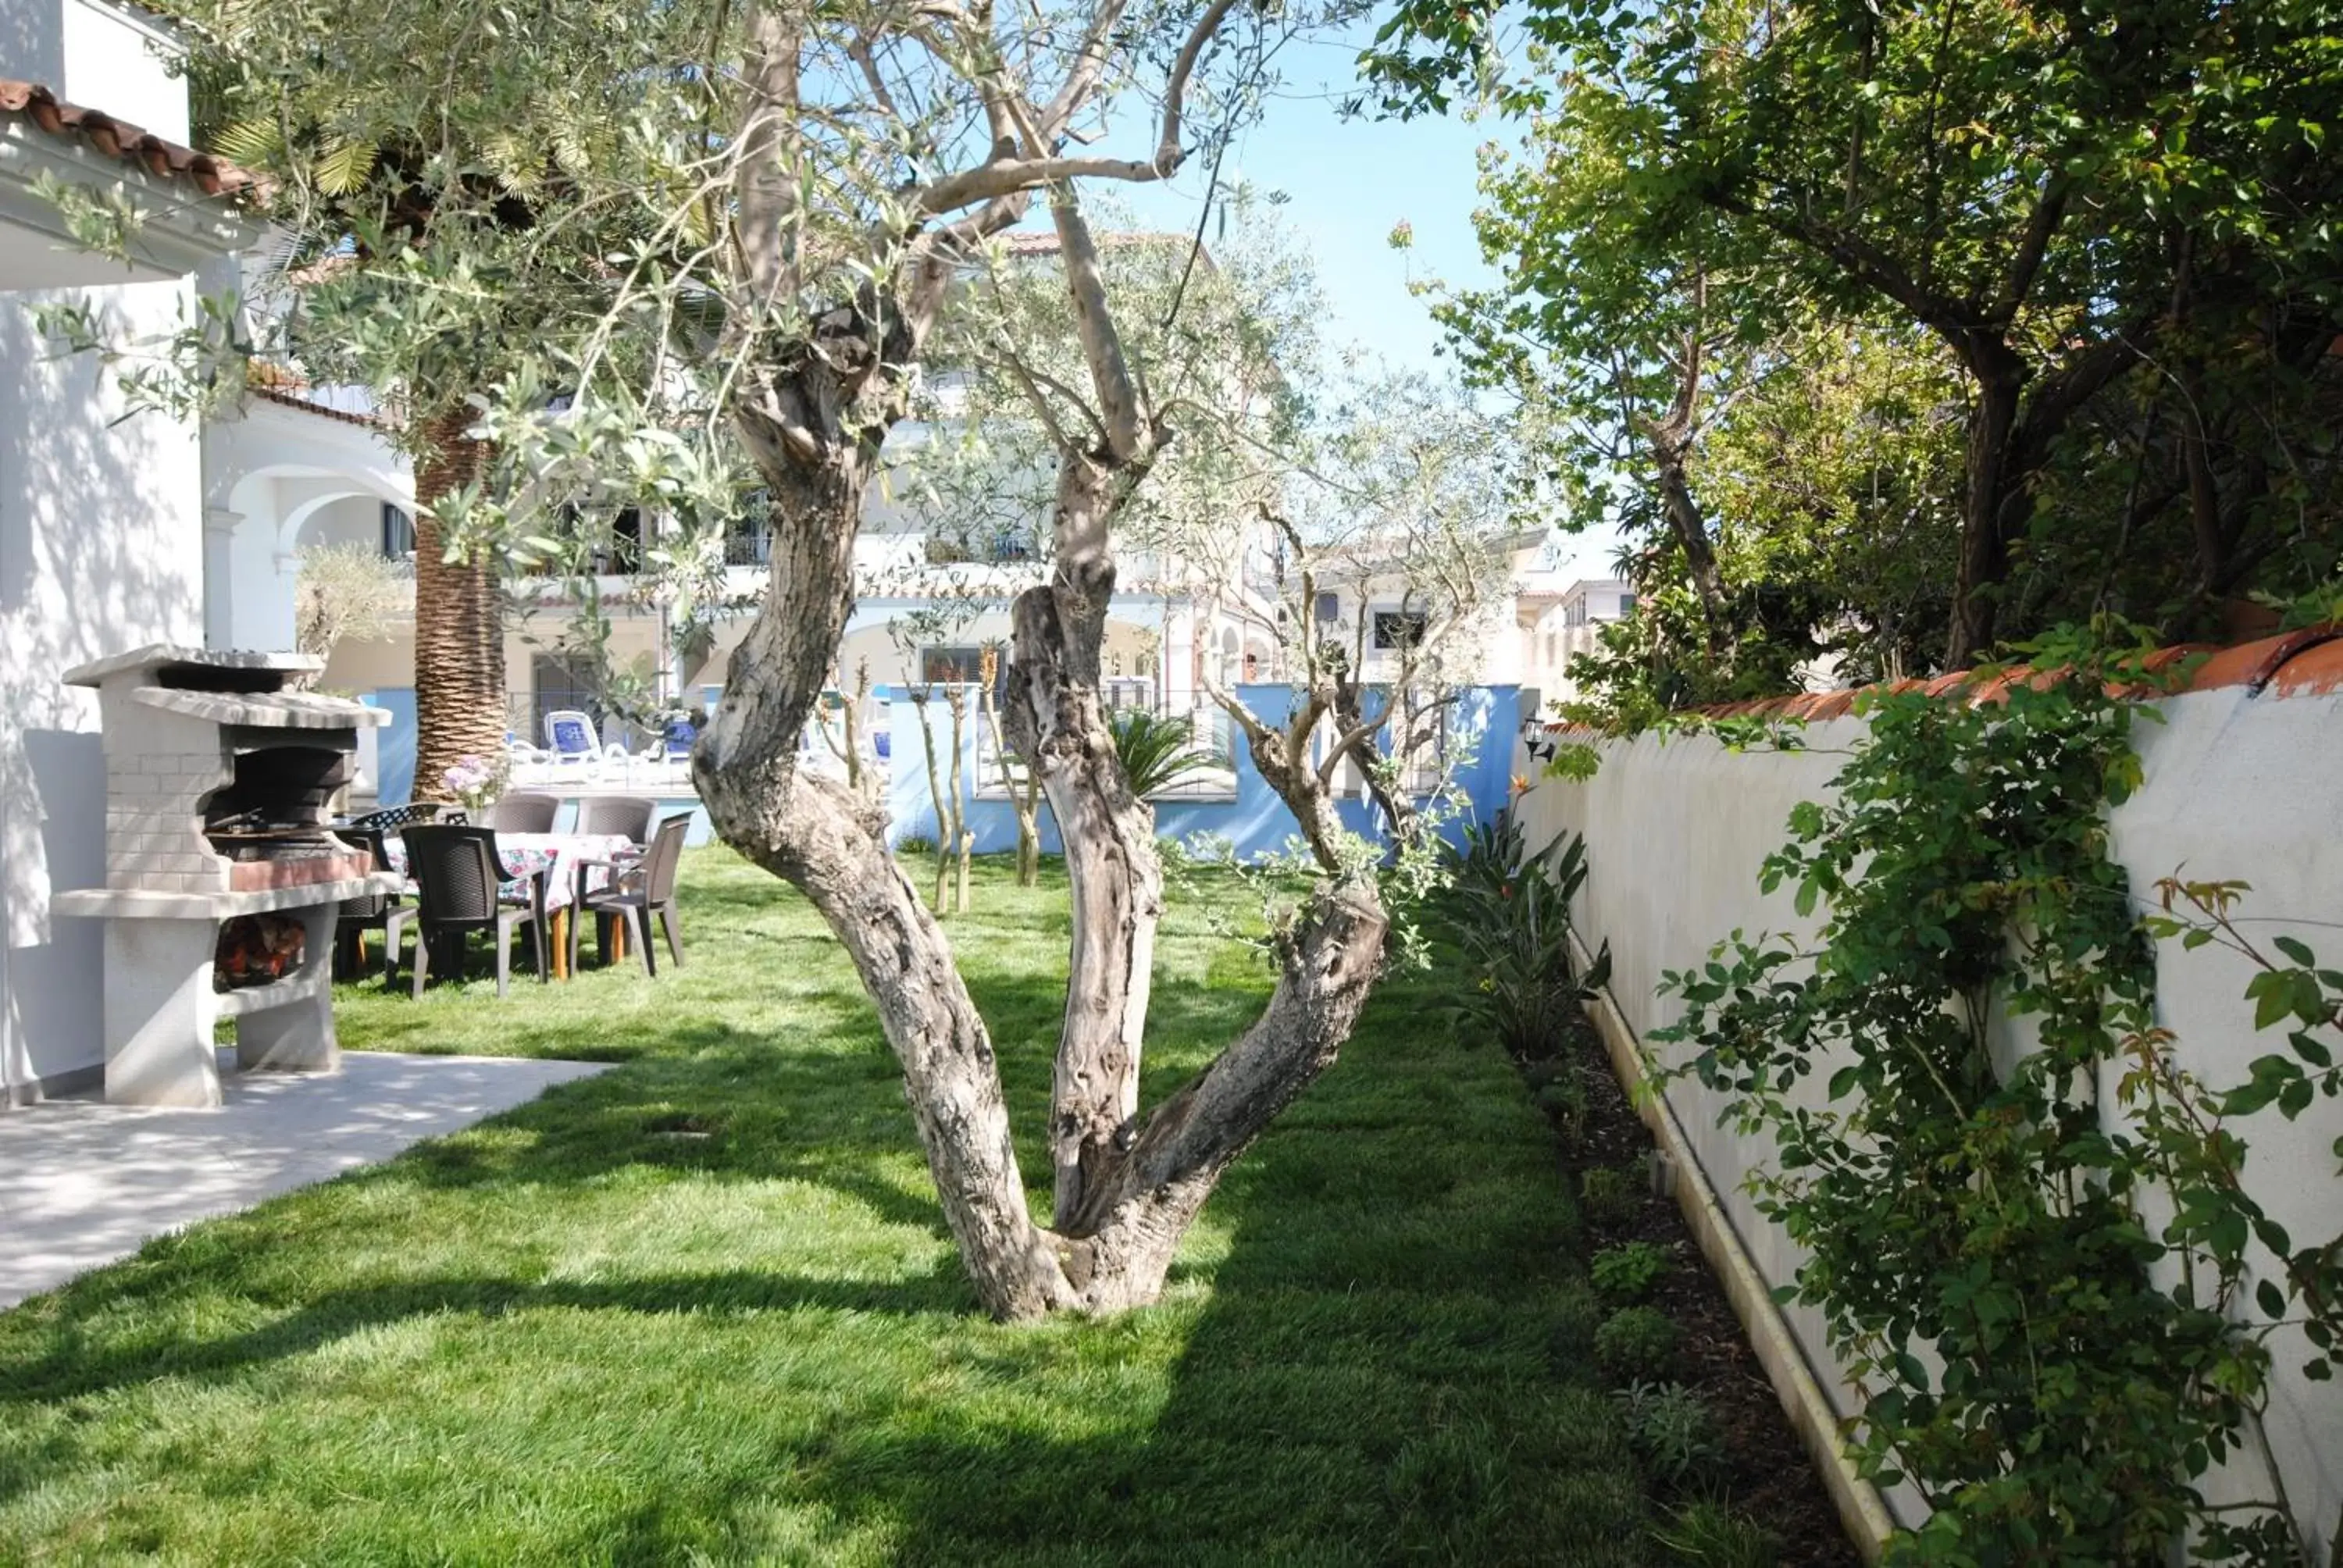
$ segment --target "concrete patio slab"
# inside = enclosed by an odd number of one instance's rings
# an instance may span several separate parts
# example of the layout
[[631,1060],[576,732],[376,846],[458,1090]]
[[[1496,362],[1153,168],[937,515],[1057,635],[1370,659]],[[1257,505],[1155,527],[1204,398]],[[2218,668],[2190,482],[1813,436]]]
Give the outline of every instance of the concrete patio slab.
[[0,1114],[0,1309],[55,1287],[82,1271],[130,1254],[153,1237],[389,1157],[423,1139],[452,1131],[528,1101],[551,1086],[603,1071],[608,1064],[349,1051],[336,1074],[250,1073],[226,1076],[226,1103],[216,1109],[142,1109],[71,1099]]

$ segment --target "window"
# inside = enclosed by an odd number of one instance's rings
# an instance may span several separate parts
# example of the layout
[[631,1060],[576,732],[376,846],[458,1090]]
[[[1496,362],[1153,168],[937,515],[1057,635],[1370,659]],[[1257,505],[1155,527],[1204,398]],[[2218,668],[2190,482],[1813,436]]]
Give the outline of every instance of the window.
[[601,705],[590,660],[542,651],[532,658],[532,700],[535,733],[527,739],[537,742],[544,736],[546,718],[556,710],[574,709],[596,715]]
[[396,560],[410,558],[416,549],[412,517],[394,503],[384,501],[381,506],[381,549],[385,558]]
[[1326,592],[1316,595],[1315,619],[1321,624],[1332,624],[1341,621],[1341,602],[1339,594]]
[[974,684],[980,679],[981,649],[974,646],[951,646],[921,648],[920,656],[920,680],[927,684]]
[[769,494],[759,487],[743,494],[738,513],[728,521],[724,543],[724,559],[726,566],[763,566],[769,563],[771,538]]
[[1636,596],[1632,593],[1620,595],[1618,601],[1618,613],[1623,618],[1633,614],[1636,604]]
[[1379,652],[1415,647],[1422,642],[1427,630],[1427,618],[1423,614],[1413,612],[1376,612],[1373,618],[1373,647]]
[[612,518],[610,528],[611,539],[605,569],[618,574],[632,574],[642,569],[645,530],[642,513],[637,508],[625,508]]

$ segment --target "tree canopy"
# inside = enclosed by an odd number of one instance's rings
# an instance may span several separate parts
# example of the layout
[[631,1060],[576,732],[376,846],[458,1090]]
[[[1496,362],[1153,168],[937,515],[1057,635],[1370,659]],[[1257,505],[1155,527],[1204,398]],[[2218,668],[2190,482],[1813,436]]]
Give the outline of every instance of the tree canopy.
[[[2116,608],[2178,638],[2209,631],[2247,594],[2294,598],[2329,576],[2338,557],[2336,338],[2343,325],[2343,167],[2324,145],[2343,113],[2343,62],[2326,7],[2307,0],[2240,7],[2203,0],[2023,0],[2022,4],[1547,0],[1504,11],[1410,0],[1384,27],[1366,64],[1387,108],[1424,113],[1469,92],[1520,124],[1522,148],[1487,165],[1481,238],[1503,284],[1450,302],[1449,318],[1483,376],[1561,407],[1572,440],[1556,462],[1637,538],[1664,531],[1671,548],[1642,558],[1694,591],[1710,624],[1686,658],[1700,666],[1750,623],[1715,625],[1728,588],[1697,529],[1777,531],[1858,517],[1843,460],[1857,430],[1891,433],[1912,506],[1865,525],[1927,533],[1952,508],[1951,578],[1919,606],[1909,570],[1889,588],[1823,571],[1816,614],[1849,616],[1914,656],[1910,630],[1933,618],[1945,628],[1929,666],[1954,667],[2060,619]],[[1770,442],[1774,461],[1828,503],[1785,512],[1725,476]],[[1946,473],[1929,387],[1960,412],[1957,467]],[[1718,438],[1743,452],[1699,485],[1704,447]]]

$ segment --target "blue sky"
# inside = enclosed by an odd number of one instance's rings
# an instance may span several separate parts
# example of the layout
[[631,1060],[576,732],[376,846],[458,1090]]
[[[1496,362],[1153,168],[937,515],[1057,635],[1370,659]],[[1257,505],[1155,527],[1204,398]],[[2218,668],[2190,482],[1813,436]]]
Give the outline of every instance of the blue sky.
[[[1220,172],[1223,185],[1243,181],[1286,196],[1281,216],[1313,253],[1332,311],[1326,337],[1362,345],[1396,366],[1443,371],[1452,363],[1436,353],[1442,336],[1423,300],[1409,293],[1410,276],[1470,285],[1495,276],[1482,262],[1471,218],[1476,202],[1477,149],[1486,140],[1512,141],[1512,128],[1500,122],[1472,123],[1452,116],[1406,121],[1342,117],[1341,101],[1357,92],[1356,57],[1373,34],[1364,26],[1340,39],[1289,46],[1278,58],[1284,82],[1277,100],[1229,153]],[[1127,197],[1137,219],[1151,227],[1193,231],[1210,173],[1198,164],[1167,187],[1141,188]],[[1569,576],[1608,577],[1616,541],[1609,529],[1562,540],[1557,568]],[[1387,236],[1403,219],[1412,226],[1413,243],[1405,252],[1390,247]]]
[[[1476,148],[1503,128],[1441,116],[1408,121],[1341,117],[1341,100],[1357,92],[1356,57],[1372,33],[1363,27],[1340,39],[1289,45],[1277,58],[1284,84],[1264,115],[1228,153],[1221,169],[1222,183],[1281,192],[1288,198],[1281,215],[1314,253],[1332,312],[1329,337],[1358,343],[1397,365],[1430,369],[1443,363],[1434,354],[1441,336],[1423,301],[1408,293],[1410,273],[1466,282],[1485,278],[1470,219],[1475,203]],[[1199,160],[1167,188],[1133,194],[1131,203],[1148,226],[1192,230],[1209,178],[1209,166]],[[1396,252],[1386,243],[1393,227],[1403,219],[1413,227],[1413,249]]]

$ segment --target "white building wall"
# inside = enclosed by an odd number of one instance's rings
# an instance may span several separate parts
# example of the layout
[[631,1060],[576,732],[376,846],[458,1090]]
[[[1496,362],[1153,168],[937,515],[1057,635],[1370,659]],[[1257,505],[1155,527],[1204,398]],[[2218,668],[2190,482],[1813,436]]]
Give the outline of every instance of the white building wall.
[[66,101],[105,111],[166,139],[185,144],[189,140],[189,117],[185,83],[170,75],[166,55],[174,46],[166,29],[154,19],[100,0],[10,0],[0,7],[0,75],[45,85]]
[[387,500],[413,511],[412,477],[408,462],[371,429],[256,397],[206,428],[206,638],[211,647],[283,649],[291,646],[298,549],[307,544],[347,540],[379,546],[381,503]]
[[[186,145],[190,141],[190,119],[185,82],[172,75],[167,61],[177,51],[168,33],[157,23],[131,10],[91,0],[63,0],[59,19],[63,66],[58,77],[40,78],[68,101],[103,110],[166,139]],[[11,10],[24,0],[11,0]]]
[[16,79],[48,85],[62,94],[65,78],[64,12],[68,5],[77,5],[79,0],[13,0],[0,6],[0,74]]
[[[1614,960],[1610,994],[1628,1026],[1642,1039],[1678,1020],[1682,1007],[1656,994],[1662,970],[1698,968],[1712,946],[1736,928],[1808,942],[1820,922],[1796,915],[1790,889],[1760,894],[1759,866],[1787,838],[1787,816],[1798,801],[1823,799],[1862,722],[1845,718],[1808,727],[1805,752],[1734,754],[1706,738],[1605,742],[1598,773],[1584,783],[1542,777],[1521,800],[1527,840],[1537,847],[1567,831],[1585,835],[1591,871],[1574,914],[1589,947],[1607,940]],[[2343,691],[2284,693],[2284,681],[2257,699],[2238,686],[2187,693],[2162,703],[2168,722],[2137,729],[2147,784],[2113,816],[2112,849],[2142,899],[2162,877],[2244,880],[2253,888],[2242,912],[2258,936],[2297,932],[2330,964],[2343,958]],[[2175,940],[2158,953],[2158,1015],[2177,1034],[2181,1064],[2213,1082],[2240,1081],[2251,1058],[2284,1048],[2279,1037],[2253,1030],[2245,961],[2215,947],[2187,953]],[[2326,1549],[2343,1509],[2343,1399],[2300,1378],[2298,1345],[2279,1337],[2268,1429],[2297,1513]],[[2294,1123],[2270,1113],[2253,1120],[2250,1190],[2298,1240],[2332,1236],[2343,1201],[2332,1150],[2343,1129],[2343,1105],[2322,1100]],[[1676,1082],[1664,1097],[1740,1241],[1770,1287],[1788,1282],[1803,1254],[1755,1209],[1741,1178],[1769,1157],[1770,1145],[1716,1124],[1722,1101],[1695,1083]],[[1835,1374],[1817,1312],[1791,1306],[1781,1316],[1842,1415],[1856,1408],[1854,1394]],[[1920,1506],[1904,1495],[1891,1500],[1908,1519]],[[1518,756],[1515,771],[1538,778],[1538,769]],[[1827,1062],[1808,1081],[1827,1081]]]
[[[152,641],[201,642],[205,552],[203,456],[196,426],[151,412],[132,417],[94,359],[56,360],[23,306],[43,297],[11,291],[15,279],[0,275],[0,1104],[25,1097],[41,1079],[69,1078],[101,1063],[101,932],[96,921],[52,918],[51,891],[104,883],[104,780],[94,693],[62,685],[64,668]],[[183,143],[189,134],[186,85],[167,67],[168,34],[147,17],[96,0],[11,0],[0,5],[0,75],[44,84],[63,97]],[[85,293],[119,337],[156,335],[177,325],[196,289],[186,279],[91,289]]]
[[[6,971],[0,978],[0,1097],[23,1094],[30,1081],[85,1070],[101,1062],[100,931],[95,922],[50,917],[51,890],[103,884],[104,782],[94,694],[65,687],[57,678],[65,667],[154,641],[199,642],[202,637],[203,486],[196,429],[154,413],[115,423],[126,410],[92,358],[53,359],[16,295],[0,293],[0,937]],[[92,291],[108,317],[134,334],[159,331],[173,323],[192,286],[180,281]]]

